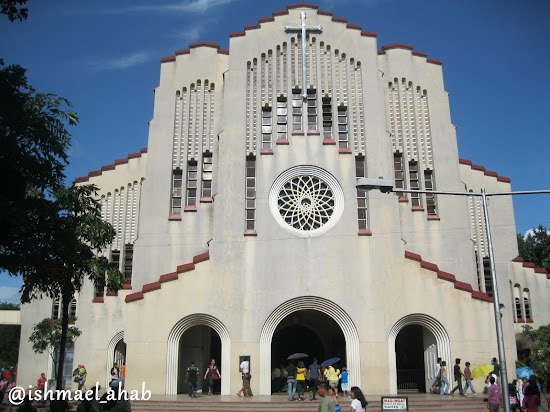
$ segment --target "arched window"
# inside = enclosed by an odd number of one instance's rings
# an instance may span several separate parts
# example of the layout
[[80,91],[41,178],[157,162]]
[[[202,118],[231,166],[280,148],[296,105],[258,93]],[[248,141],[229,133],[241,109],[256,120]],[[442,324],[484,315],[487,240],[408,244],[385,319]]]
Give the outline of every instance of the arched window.
[[515,306],[516,316],[518,320],[520,319],[524,319],[523,312],[523,305],[521,297],[521,290],[519,284],[515,284],[514,287],[513,293]]
[[532,316],[530,304],[530,294],[528,289],[524,289],[523,292],[523,300],[524,304],[525,316],[526,320],[528,319],[532,320]]

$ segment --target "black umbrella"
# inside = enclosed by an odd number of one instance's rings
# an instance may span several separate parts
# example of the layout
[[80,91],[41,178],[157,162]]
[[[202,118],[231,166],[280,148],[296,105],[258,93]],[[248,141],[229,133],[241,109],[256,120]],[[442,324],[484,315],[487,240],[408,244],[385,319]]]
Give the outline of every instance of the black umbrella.
[[310,356],[304,353],[295,353],[289,356],[288,356],[287,360],[292,360],[303,359],[308,357]]
[[331,358],[327,360],[326,360],[319,365],[324,368],[337,362],[340,361],[340,358],[336,357],[335,358]]

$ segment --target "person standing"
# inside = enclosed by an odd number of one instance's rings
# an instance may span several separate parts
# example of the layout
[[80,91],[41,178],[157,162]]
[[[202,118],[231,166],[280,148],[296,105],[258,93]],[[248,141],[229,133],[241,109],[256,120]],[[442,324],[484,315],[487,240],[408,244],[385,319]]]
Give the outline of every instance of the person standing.
[[330,386],[334,389],[335,393],[338,393],[338,386],[340,370],[339,369],[335,369],[331,364],[325,371],[325,376],[326,376]]
[[352,387],[350,391],[350,398],[352,399],[350,412],[366,412],[366,407],[368,403],[364,396],[364,395],[359,387]]
[[197,377],[197,376],[199,372],[198,368],[195,366],[195,362],[193,359],[190,363],[190,365],[187,369],[185,378],[184,382],[188,384],[189,397],[196,397]]
[[85,384],[87,377],[87,371],[84,365],[80,365],[78,376],[78,390],[86,390]]
[[288,397],[289,401],[294,401],[294,395],[296,391],[296,383],[297,369],[295,365],[294,366],[294,361],[291,360],[286,368],[285,373],[285,374],[287,378],[288,392]]
[[435,390],[441,385],[440,376],[441,365],[442,359],[438,356],[437,361],[437,362],[435,366],[435,379],[431,386],[430,391],[431,393],[435,393]]
[[120,376],[120,373],[118,365],[116,362],[113,365],[112,369],[111,367],[111,382],[116,381],[114,380],[118,381]]
[[452,390],[450,395],[454,396],[454,392],[458,389],[460,396],[466,396],[463,392],[462,382],[462,378],[464,375],[462,371],[461,372],[460,364],[461,360],[460,358],[456,358],[454,368],[454,379],[457,383],[457,384]]
[[240,397],[243,392],[245,397],[251,396],[250,387],[250,369],[249,358],[245,357],[241,363],[240,366],[240,370],[242,377],[243,384],[241,389],[237,392],[237,396],[239,396]]
[[488,402],[487,407],[490,412],[499,412],[499,407],[502,402],[501,397],[501,390],[499,385],[495,383],[496,379],[491,375],[490,380],[491,385],[488,389]]
[[537,412],[540,399],[540,395],[539,395],[536,387],[530,384],[525,388],[525,395],[522,404],[523,407],[526,408],[527,412]]
[[212,358],[210,364],[205,373],[204,378],[206,380],[208,380],[209,388],[208,396],[209,395],[213,395],[214,384],[220,379],[221,379],[221,375],[218,368],[217,367],[216,362],[214,358]]
[[500,378],[500,374],[501,368],[498,362],[496,357],[494,357],[491,362],[491,363],[494,367],[493,374],[496,375],[497,379],[497,383]]
[[466,395],[469,386],[471,390],[473,395],[474,396],[478,395],[474,388],[472,382],[470,364],[470,362],[466,362],[464,372],[465,384],[463,392],[464,395]]
[[447,378],[447,370],[446,361],[442,361],[441,365],[440,374],[441,387],[440,388],[440,395],[449,395],[449,390],[450,384]]
[[45,378],[45,373],[41,373],[41,375],[37,382],[38,384],[38,391],[42,393],[43,393],[45,388],[45,384],[47,381],[46,376]]
[[309,366],[308,375],[308,379],[309,379],[312,396],[310,399],[311,401],[316,400],[317,385],[319,380],[319,376],[320,366],[319,367],[317,358],[313,358],[313,363]]
[[317,391],[319,395],[322,399],[320,403],[318,408],[318,412],[335,412],[335,404],[333,399],[328,393],[328,385],[326,381],[323,381],[318,383],[317,387]]

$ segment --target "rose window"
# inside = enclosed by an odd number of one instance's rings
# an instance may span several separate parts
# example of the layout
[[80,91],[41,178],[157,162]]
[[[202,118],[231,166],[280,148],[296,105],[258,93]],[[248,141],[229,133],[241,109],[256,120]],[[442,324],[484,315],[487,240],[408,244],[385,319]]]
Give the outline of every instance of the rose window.
[[327,231],[336,223],[343,211],[343,197],[342,190],[335,178],[323,169],[312,166],[297,166],[282,173],[273,184],[270,194],[270,208],[275,218],[286,230],[303,237],[317,236]]

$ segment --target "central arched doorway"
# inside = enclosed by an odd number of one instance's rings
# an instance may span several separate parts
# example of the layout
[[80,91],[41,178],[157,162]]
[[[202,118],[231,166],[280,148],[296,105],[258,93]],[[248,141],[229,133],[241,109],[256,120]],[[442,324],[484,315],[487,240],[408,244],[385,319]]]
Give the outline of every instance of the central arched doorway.
[[[307,368],[316,357],[321,362],[326,359],[336,357],[340,358],[339,367],[347,366],[345,337],[339,325],[329,316],[322,312],[315,310],[300,310],[287,315],[278,325],[274,332],[271,344],[271,370],[285,367],[288,362],[288,356],[295,353],[306,353],[310,357],[303,359]],[[272,392],[279,392],[282,388],[282,381],[273,378],[272,383]]]
[[[339,351],[330,352],[332,345],[329,338],[322,334],[318,335],[323,344],[325,353],[337,353],[342,354],[344,359],[350,372],[350,380],[354,385],[361,386],[359,336],[356,328],[351,318],[342,307],[327,299],[315,296],[300,296],[287,301],[276,307],[266,320],[262,328],[260,339],[260,366],[259,395],[271,395],[272,347],[272,342],[276,332],[284,333],[288,321],[292,327],[292,322],[301,322],[300,320],[296,321],[295,317],[304,317],[313,324],[316,331],[322,319],[329,319],[329,322],[334,322],[339,329],[340,343],[334,346],[340,347]],[[306,329],[313,329],[309,326],[301,325]],[[274,359],[278,360],[282,353]],[[307,333],[303,328],[301,333]],[[320,362],[324,360],[321,355]]]

